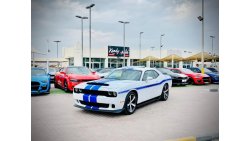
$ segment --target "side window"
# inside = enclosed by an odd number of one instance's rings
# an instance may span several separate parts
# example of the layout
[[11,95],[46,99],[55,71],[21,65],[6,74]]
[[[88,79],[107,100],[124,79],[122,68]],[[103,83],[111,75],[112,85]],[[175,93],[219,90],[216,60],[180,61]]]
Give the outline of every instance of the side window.
[[147,79],[147,77],[152,77],[154,79],[158,77],[159,75],[156,71],[152,70],[147,70],[149,71],[145,71],[143,76],[142,81],[146,81]]
[[160,75],[155,71],[153,70],[152,72],[154,76],[153,79],[154,77],[154,79],[158,77]]
[[180,73],[180,71],[178,70],[172,69],[174,70],[170,70],[173,71],[175,73]]

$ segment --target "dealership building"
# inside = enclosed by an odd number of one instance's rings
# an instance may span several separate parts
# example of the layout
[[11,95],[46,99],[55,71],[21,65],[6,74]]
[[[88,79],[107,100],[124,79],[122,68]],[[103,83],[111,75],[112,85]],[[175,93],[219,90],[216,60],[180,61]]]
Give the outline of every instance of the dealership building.
[[[123,57],[124,48],[121,46],[108,45],[108,46],[96,49],[97,48],[92,48],[91,53],[91,64],[93,69],[104,68],[110,68],[108,67],[117,68],[122,67],[125,62],[125,66],[135,66],[158,67],[165,67],[182,68],[186,68],[198,66],[201,64],[201,53],[193,53],[189,51],[176,49],[162,50],[161,54],[159,49],[152,50],[151,48],[145,49],[141,51],[141,58],[140,55],[139,49],[135,48],[127,47],[125,49],[125,57]],[[81,61],[81,45],[75,45],[77,46],[66,48],[62,48],[62,58],[33,58],[32,60],[37,66],[46,67],[46,62],[49,61],[49,66],[55,66],[59,64],[60,67],[71,66],[84,66],[89,67],[89,48],[84,46],[83,51],[83,57]],[[211,55],[205,52],[204,57],[205,62],[203,63],[207,66],[212,66],[219,67],[218,58],[220,57],[216,56],[211,59]],[[216,63],[211,63],[214,62],[216,61]],[[162,56],[161,58],[158,56]]]

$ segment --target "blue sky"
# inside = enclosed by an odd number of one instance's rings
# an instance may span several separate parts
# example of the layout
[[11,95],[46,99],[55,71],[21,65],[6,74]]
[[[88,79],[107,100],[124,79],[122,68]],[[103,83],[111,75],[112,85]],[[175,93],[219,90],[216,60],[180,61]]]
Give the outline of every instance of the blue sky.
[[[48,57],[56,57],[56,43],[52,42],[55,40],[62,40],[58,47],[72,47],[81,42],[81,26],[80,19],[76,18],[75,15],[85,16],[89,17],[89,11],[85,7],[93,3],[96,5],[92,8],[92,47],[96,49],[101,48],[107,48],[108,45],[114,45],[123,46],[123,29],[122,24],[118,23],[119,20],[129,21],[131,23],[126,25],[126,46],[130,47],[132,51],[138,49],[139,45],[139,32],[143,31],[142,40],[142,48],[148,50],[151,46],[155,46],[155,50],[159,50],[160,34],[166,34],[162,39],[163,46],[162,50],[173,49],[181,49],[191,51],[194,53],[201,51],[201,22],[196,18],[201,15],[201,0],[32,0],[31,22],[32,26],[31,41],[31,47],[45,53],[49,45],[51,51]],[[214,50],[217,55],[219,51],[219,0],[205,0],[205,5],[204,9],[205,13],[204,17],[205,31],[205,51],[210,52],[212,44],[210,36],[211,35],[215,36],[214,43]],[[88,20],[84,20],[84,47],[88,47],[89,45]],[[37,55],[34,57],[46,57],[43,55]],[[61,56],[61,51],[59,48],[59,56]]]

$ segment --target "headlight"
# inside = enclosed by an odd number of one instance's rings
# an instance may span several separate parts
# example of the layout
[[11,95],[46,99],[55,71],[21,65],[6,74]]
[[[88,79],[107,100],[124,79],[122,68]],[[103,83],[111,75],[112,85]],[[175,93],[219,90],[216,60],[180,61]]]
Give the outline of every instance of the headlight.
[[77,93],[79,93],[79,88],[74,88],[74,92]]
[[108,96],[112,97],[116,97],[117,95],[117,93],[115,92],[108,92]]
[[78,80],[76,79],[70,79],[71,82],[78,82]]

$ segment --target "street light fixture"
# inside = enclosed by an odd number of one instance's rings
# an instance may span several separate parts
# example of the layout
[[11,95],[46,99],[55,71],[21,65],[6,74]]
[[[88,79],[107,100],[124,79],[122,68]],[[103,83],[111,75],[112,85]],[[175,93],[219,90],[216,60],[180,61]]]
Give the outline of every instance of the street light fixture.
[[213,46],[213,38],[215,38],[215,36],[210,36],[212,40],[212,62],[214,62],[214,58],[213,60],[214,55]]
[[160,60],[161,58],[161,48],[163,47],[162,42],[162,37],[166,34],[161,34],[160,39]]
[[123,66],[125,66],[125,24],[129,24],[131,22],[123,21],[118,21],[118,22],[123,24],[123,34],[124,32],[123,37],[123,60],[124,58],[123,62]]
[[57,40],[55,41],[53,41],[57,43],[57,59],[58,57],[58,43],[62,41]]
[[88,6],[87,5],[86,9],[89,9],[89,68],[92,68],[91,61],[91,8],[95,6],[95,4],[92,4]]
[[76,17],[81,19],[81,39],[82,41],[81,46],[82,44],[81,53],[81,62],[80,60],[81,63],[81,67],[83,64],[83,19],[88,19],[88,17],[84,17],[80,16],[77,15]]
[[202,24],[202,48],[201,59],[202,65],[201,70],[202,68],[202,72],[204,75],[204,0],[202,0],[202,16],[197,17],[200,22],[201,20]]
[[141,35],[145,32],[140,32],[139,36],[140,34],[139,39],[140,37],[140,43],[139,48],[140,46],[139,51],[139,59],[141,59]]
[[[149,67],[151,67],[151,56],[149,62],[150,63]],[[152,53],[153,53],[153,49],[156,47],[152,46],[151,49],[152,49]],[[153,62],[153,68],[154,66],[154,60]]]

